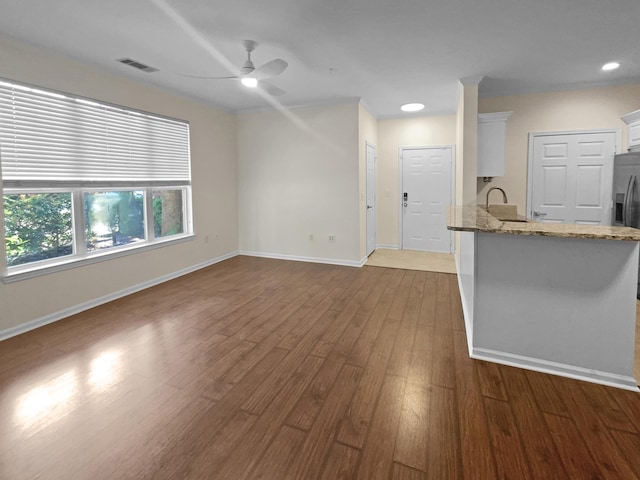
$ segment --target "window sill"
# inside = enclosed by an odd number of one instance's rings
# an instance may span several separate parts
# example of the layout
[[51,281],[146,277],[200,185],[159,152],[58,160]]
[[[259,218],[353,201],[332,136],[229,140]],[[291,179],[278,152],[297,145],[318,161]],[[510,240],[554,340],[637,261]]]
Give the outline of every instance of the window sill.
[[89,255],[82,257],[74,257],[43,265],[37,265],[20,267],[16,268],[17,271],[9,271],[6,275],[2,277],[2,282],[6,284],[20,281],[62,271],[134,254],[167,246],[194,240],[195,234],[186,234],[178,237],[165,240],[158,240],[152,243],[146,243],[139,245],[133,245],[113,251]]

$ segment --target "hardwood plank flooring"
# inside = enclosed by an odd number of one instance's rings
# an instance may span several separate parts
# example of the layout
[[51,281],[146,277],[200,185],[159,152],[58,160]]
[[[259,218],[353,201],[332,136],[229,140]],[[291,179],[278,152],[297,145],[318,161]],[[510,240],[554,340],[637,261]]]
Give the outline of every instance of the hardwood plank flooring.
[[357,464],[360,453],[359,450],[334,442],[327,457],[327,463],[320,480],[350,480],[355,477]]
[[456,275],[374,267],[353,268],[239,256],[0,343],[0,479],[257,479],[392,480],[528,478],[613,479],[640,479],[640,394],[469,359]]
[[266,451],[262,459],[256,466],[252,472],[250,477],[254,480],[262,480],[279,479],[284,478],[290,465],[298,455],[301,445],[305,438],[305,433],[297,429],[286,426],[283,426],[274,441]]
[[527,443],[525,452],[533,478],[550,478],[559,477],[570,478],[564,474],[563,465],[555,447],[550,432],[546,429],[542,412],[537,408],[534,397],[523,370],[499,366],[499,370],[504,370],[504,384],[508,393],[512,412],[520,435]]

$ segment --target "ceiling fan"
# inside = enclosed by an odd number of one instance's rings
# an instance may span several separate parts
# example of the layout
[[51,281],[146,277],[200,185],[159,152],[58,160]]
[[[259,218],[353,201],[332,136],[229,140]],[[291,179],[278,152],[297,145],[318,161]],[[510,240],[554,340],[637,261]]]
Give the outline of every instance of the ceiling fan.
[[288,66],[287,62],[279,58],[274,59],[256,68],[251,58],[251,53],[258,47],[258,42],[251,40],[243,40],[242,43],[247,53],[247,59],[239,70],[239,75],[215,77],[208,76],[182,75],[191,78],[217,80],[224,79],[240,79],[243,85],[251,88],[255,87],[259,84],[262,89],[272,96],[278,96],[283,95],[285,91],[263,80],[273,78],[282,74]]

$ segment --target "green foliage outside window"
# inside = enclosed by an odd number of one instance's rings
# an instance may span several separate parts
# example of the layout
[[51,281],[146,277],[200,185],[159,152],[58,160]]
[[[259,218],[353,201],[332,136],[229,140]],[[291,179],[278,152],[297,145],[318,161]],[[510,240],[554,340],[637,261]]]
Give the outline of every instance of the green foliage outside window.
[[144,191],[117,191],[115,192],[93,192],[84,194],[84,205],[87,245],[88,251],[112,247],[141,241],[145,240],[144,221]]
[[27,194],[4,195],[5,238],[7,265],[11,266],[73,254],[73,244],[71,193],[36,193]]

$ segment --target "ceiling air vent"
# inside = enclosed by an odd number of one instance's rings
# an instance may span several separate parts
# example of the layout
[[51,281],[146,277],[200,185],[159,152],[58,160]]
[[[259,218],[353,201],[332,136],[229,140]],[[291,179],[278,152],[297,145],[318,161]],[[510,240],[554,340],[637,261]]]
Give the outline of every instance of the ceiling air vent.
[[128,58],[123,58],[116,60],[119,62],[130,66],[145,72],[149,73],[153,72],[158,71],[158,69],[148,66],[132,59]]

